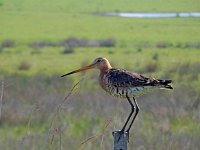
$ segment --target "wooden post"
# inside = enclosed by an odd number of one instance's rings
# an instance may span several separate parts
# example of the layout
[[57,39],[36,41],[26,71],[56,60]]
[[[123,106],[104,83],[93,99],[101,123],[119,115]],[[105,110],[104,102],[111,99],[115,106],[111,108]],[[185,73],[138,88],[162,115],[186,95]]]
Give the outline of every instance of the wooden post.
[[128,140],[129,137],[127,132],[122,133],[124,134],[120,133],[122,131],[115,131],[111,134],[113,134],[114,140],[114,150],[127,150],[127,145],[129,138]]

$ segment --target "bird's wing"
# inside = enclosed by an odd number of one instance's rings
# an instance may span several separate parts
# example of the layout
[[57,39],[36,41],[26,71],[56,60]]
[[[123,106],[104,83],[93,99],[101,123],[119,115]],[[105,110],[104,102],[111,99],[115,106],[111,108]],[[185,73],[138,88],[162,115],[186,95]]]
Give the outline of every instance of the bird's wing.
[[131,71],[128,71],[120,69],[111,69],[107,74],[108,84],[109,84],[116,87],[135,87],[148,85],[151,81],[151,79],[143,76],[139,74],[130,72]]

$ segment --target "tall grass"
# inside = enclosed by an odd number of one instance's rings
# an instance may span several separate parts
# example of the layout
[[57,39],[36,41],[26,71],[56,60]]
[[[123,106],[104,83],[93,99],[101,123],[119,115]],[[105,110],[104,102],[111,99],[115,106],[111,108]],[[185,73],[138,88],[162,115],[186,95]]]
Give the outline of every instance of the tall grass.
[[[1,132],[0,144],[2,149],[14,149],[18,148],[23,149],[59,149],[63,148],[78,149],[112,149],[112,131],[121,129],[122,126],[129,112],[128,102],[125,100],[121,101],[110,96],[97,87],[97,90],[87,92],[84,90],[89,79],[84,79],[76,88],[75,93],[68,98],[67,103],[63,101],[63,97],[66,90],[70,92],[70,80],[66,78],[65,82],[54,76],[50,77],[38,76],[32,78],[28,77],[27,79],[19,76],[17,77],[11,77],[5,80],[14,83],[4,89],[4,97],[2,113],[1,127],[0,134]],[[130,133],[130,140],[129,144],[130,148],[159,149],[182,149],[186,150],[199,148],[199,134],[200,129],[199,122],[199,99],[198,94],[191,86],[189,91],[185,85],[180,87],[176,85],[174,91],[155,91],[155,93],[150,93],[139,98],[138,101],[141,111]],[[9,145],[10,141],[14,144]],[[53,125],[50,130],[51,123]],[[182,144],[186,144],[185,148]]]
[[2,80],[1,84],[1,88],[0,101],[0,121],[1,121],[2,107],[3,100],[4,86],[4,81]]

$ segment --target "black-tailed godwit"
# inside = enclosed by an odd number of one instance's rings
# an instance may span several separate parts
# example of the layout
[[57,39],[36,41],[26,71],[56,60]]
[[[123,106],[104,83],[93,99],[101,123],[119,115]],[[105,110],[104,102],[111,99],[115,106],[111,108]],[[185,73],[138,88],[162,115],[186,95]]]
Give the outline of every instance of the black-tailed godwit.
[[[134,121],[139,111],[139,107],[135,98],[136,97],[152,89],[173,89],[171,85],[169,84],[173,81],[171,80],[166,80],[150,78],[144,76],[137,73],[136,73],[121,69],[113,69],[109,62],[106,58],[96,58],[92,64],[77,70],[68,73],[61,76],[62,77],[75,73],[83,71],[94,68],[96,68],[100,70],[99,81],[99,83],[104,90],[111,95],[117,97],[122,98],[126,98],[131,106],[131,111],[122,129],[121,130],[122,134],[125,130],[129,135],[129,132]],[[126,128],[127,125],[134,112],[135,110],[135,113],[127,129]],[[130,98],[133,98],[134,106],[133,104]]]

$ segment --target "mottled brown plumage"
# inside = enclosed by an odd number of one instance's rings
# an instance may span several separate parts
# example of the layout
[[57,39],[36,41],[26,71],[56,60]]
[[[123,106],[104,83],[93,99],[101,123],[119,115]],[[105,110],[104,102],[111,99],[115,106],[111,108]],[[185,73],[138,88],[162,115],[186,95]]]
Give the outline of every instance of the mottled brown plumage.
[[[94,68],[98,68],[100,70],[99,81],[100,84],[103,89],[111,95],[116,97],[123,98],[127,98],[131,106],[131,112],[126,122],[121,131],[124,132],[125,128],[131,117],[134,111],[136,111],[136,112],[127,130],[126,130],[128,133],[139,111],[139,108],[135,98],[136,97],[150,90],[158,88],[169,89],[173,89],[171,85],[169,84],[173,81],[169,80],[165,80],[150,78],[144,76],[137,73],[136,73],[121,69],[113,69],[109,62],[106,58],[98,58],[94,60],[94,62],[90,65],[82,68],[71,72],[64,75],[62,75],[62,77],[75,73],[86,70]],[[135,106],[135,108],[130,99],[129,98],[133,98]]]
[[159,80],[148,78],[136,73],[132,73],[132,72],[121,69],[110,69],[105,72],[107,73],[101,73],[99,77],[99,82],[103,89],[111,95],[122,98],[126,98],[127,94],[130,97],[136,97],[152,89],[159,88],[167,88],[172,89],[172,87],[168,84],[171,83],[171,80]]

